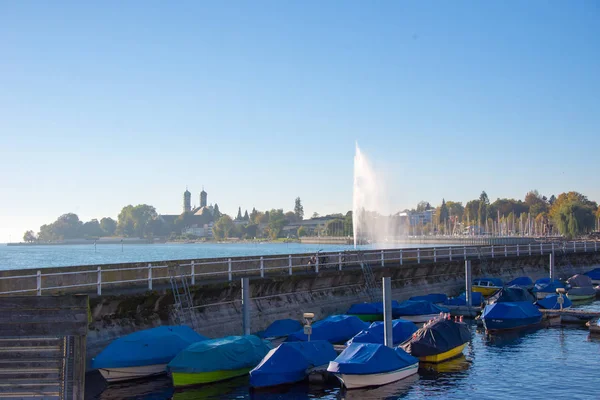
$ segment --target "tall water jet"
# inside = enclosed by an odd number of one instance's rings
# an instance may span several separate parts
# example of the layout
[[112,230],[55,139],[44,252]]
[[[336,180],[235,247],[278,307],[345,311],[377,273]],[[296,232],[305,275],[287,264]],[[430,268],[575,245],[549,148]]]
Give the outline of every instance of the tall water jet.
[[373,243],[380,244],[384,241],[389,229],[389,219],[379,214],[387,208],[388,201],[385,195],[385,186],[367,158],[356,143],[354,162],[353,205],[353,224],[354,246],[369,240]]

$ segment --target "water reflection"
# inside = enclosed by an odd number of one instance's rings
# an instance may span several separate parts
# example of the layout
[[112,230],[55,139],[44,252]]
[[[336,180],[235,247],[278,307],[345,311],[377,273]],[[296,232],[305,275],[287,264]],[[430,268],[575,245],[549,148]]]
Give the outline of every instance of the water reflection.
[[229,398],[236,398],[238,394],[245,397],[248,392],[248,377],[244,376],[217,383],[203,385],[196,387],[187,388],[182,391],[177,390],[173,395],[172,400],[203,400]]
[[466,355],[462,354],[461,355],[453,359],[440,363],[420,363],[419,368],[419,372],[423,374],[429,374],[436,373],[434,374],[447,373],[453,373],[466,371],[470,367],[471,363],[465,356]]
[[413,387],[416,382],[420,379],[418,374],[414,374],[402,380],[379,387],[349,390],[341,389],[337,398],[341,400],[367,400],[371,399],[375,400],[384,399],[396,399],[404,397]]
[[166,376],[161,376],[147,379],[107,385],[106,387],[96,399],[101,400],[132,400],[136,399],[155,400],[160,400],[169,399],[173,394],[174,390],[172,386],[170,378]]

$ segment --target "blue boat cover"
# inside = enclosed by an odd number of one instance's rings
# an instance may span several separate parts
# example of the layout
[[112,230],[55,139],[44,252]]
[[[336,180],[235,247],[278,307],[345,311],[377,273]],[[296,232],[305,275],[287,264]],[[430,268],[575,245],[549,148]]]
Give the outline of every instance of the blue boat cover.
[[529,287],[533,286],[533,281],[528,277],[524,276],[522,277],[518,277],[507,283],[507,286],[512,286],[514,285],[524,287]]
[[[465,293],[463,293],[457,297],[452,298],[448,298],[444,303],[444,305],[453,306],[465,306],[467,305],[466,301],[466,297]],[[478,292],[471,292],[471,305],[477,307],[481,306],[483,301],[483,297],[482,293]]]
[[600,268],[596,268],[592,270],[585,273],[584,275],[588,276],[589,277],[593,280],[600,280]]
[[[559,294],[549,294],[544,299],[538,300],[535,304],[539,307],[545,309],[560,309],[560,305],[558,303]],[[567,308],[571,307],[572,303],[570,299],[566,296],[562,296],[563,298],[563,308]]]
[[549,278],[547,282],[537,282],[541,280],[536,281],[536,283],[533,289],[534,294],[535,293],[539,292],[546,293],[556,293],[556,289],[559,288],[565,288],[565,284],[563,282],[556,280],[550,281]]
[[[333,315],[322,320],[315,322],[312,326],[311,340],[325,340],[334,344],[345,342],[361,331],[368,328],[368,324],[357,317],[352,315]],[[292,342],[295,341],[308,341],[308,337],[304,333],[302,329],[289,335],[286,341]]]
[[327,371],[334,373],[360,375],[384,373],[398,370],[418,363],[418,359],[408,354],[400,348],[390,348],[381,344],[361,343],[353,343],[346,348],[334,361],[330,362]]
[[450,320],[442,319],[438,319],[431,323],[426,324],[408,339],[400,346],[403,350],[415,357],[422,357],[440,354],[448,351],[464,344],[470,341],[471,337],[470,331],[465,323],[458,323]]
[[551,279],[547,277],[545,278],[541,278],[536,280],[534,284],[536,285],[547,284],[551,282]]
[[493,304],[499,302],[516,302],[527,301],[533,303],[535,299],[530,293],[529,291],[522,287],[515,285],[509,287],[505,287],[487,299],[487,304]]
[[542,314],[536,306],[529,302],[503,302],[485,306],[482,316],[483,319],[500,319],[504,320],[511,319],[526,319],[536,317],[541,317]]
[[219,370],[234,370],[244,368],[252,368],[258,364],[271,349],[271,345],[254,335],[247,335],[245,336],[232,336],[204,341],[192,344],[179,353],[168,365],[167,369],[172,372],[192,373],[216,371]]
[[[384,322],[378,321],[380,322],[373,322],[369,327],[369,328],[360,332],[347,342],[348,345],[352,343],[371,343],[384,344]],[[404,341],[414,333],[417,331],[417,326],[411,321],[397,319],[392,321],[393,341],[394,346]]]
[[193,343],[207,340],[207,338],[197,333],[188,326],[161,326],[155,328],[143,330],[119,338],[110,343],[99,355],[92,359],[92,369],[105,368],[119,368],[163,364],[167,364],[181,351]]
[[296,382],[305,378],[307,369],[326,364],[335,359],[337,354],[332,344],[326,341],[311,341],[309,342],[285,342],[269,352],[264,358],[250,373],[250,384],[254,387],[264,387]]
[[282,319],[275,321],[269,325],[266,330],[261,333],[260,337],[265,338],[269,338],[284,337],[300,329],[303,329],[303,325],[299,321],[290,319]]
[[408,300],[401,303],[396,307],[395,306],[392,311],[395,318],[397,316],[409,315],[419,315],[438,314],[442,312],[448,312],[449,310],[443,307],[438,306],[428,301],[424,300]]
[[423,296],[414,296],[409,299],[410,300],[425,300],[435,304],[436,303],[444,303],[447,299],[448,298],[446,294],[436,293],[432,294],[428,294]]
[[[383,302],[375,302],[373,303],[363,303],[353,304],[350,308],[346,314],[351,315],[360,315],[379,314],[383,314]],[[392,308],[398,306],[398,302],[392,299]]]
[[479,278],[475,280],[474,279],[474,284],[478,281],[485,281],[490,282],[495,286],[500,287],[504,286],[503,282],[501,279],[497,278]]

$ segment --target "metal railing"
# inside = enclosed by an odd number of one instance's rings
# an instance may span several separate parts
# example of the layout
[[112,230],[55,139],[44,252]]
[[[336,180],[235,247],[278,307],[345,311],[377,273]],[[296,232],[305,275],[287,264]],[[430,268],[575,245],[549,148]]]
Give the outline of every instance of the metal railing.
[[[341,271],[346,267],[359,268],[361,260],[375,267],[394,267],[419,264],[427,262],[442,262],[472,259],[489,259],[550,254],[555,253],[562,254],[598,252],[600,248],[600,241],[573,242],[478,246],[448,246],[440,247],[392,249],[336,252],[320,252],[314,263],[314,254],[299,254],[280,256],[261,256],[256,258],[246,257],[194,261],[177,264],[181,273],[178,277],[189,277],[191,285],[195,285],[200,280],[220,280],[231,281],[242,277],[253,276],[259,277],[317,273],[323,270],[333,270]],[[11,276],[0,276],[0,295],[21,294],[35,294],[40,296],[45,292],[82,291],[91,292],[95,290],[98,296],[106,289],[129,289],[134,288],[153,290],[153,282],[168,284],[170,278],[168,273],[169,263],[158,265],[149,263],[141,266],[114,268],[110,265],[100,266],[94,269],[46,273],[38,269],[36,273]]]

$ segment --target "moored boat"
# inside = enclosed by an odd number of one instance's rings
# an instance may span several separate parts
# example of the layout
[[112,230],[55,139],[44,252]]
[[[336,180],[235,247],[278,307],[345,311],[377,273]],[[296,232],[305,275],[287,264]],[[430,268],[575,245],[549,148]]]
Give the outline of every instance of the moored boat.
[[552,309],[571,308],[572,303],[570,299],[562,295],[562,303],[563,301],[562,308],[559,301],[560,295],[558,294],[552,294],[547,296],[543,299],[537,300],[535,304],[540,308],[545,309]]
[[335,360],[330,362],[327,370],[335,375],[347,389],[384,385],[393,382],[400,380],[417,373],[419,364],[418,359],[408,354],[400,348],[390,348],[381,344],[361,343],[353,343],[346,348]]
[[595,285],[600,285],[600,268],[596,268],[592,270],[585,273],[583,274],[589,277],[592,281],[592,284]]
[[502,288],[503,286],[502,280],[495,278],[481,278],[473,280],[472,285],[472,291],[479,292],[485,297],[488,297],[492,295]]
[[595,334],[600,334],[600,318],[595,318],[597,319],[593,319],[587,322],[586,325],[589,329],[590,333]]
[[534,296],[527,290],[524,288],[516,285],[504,287],[486,300],[486,304],[493,304],[499,302],[516,302],[525,301],[533,303],[535,300]]
[[193,343],[207,340],[207,338],[197,333],[187,326],[161,326],[154,328],[143,330],[124,336],[113,341],[97,356],[92,359],[91,367],[98,370],[107,382],[111,383],[148,377],[166,373],[166,366],[179,352]]
[[470,342],[471,336],[468,327],[463,323],[442,318],[438,318],[426,324],[403,343],[400,347],[408,353],[417,358],[422,362],[437,363],[451,359],[461,355],[466,343]]
[[182,350],[168,365],[167,369],[171,374],[174,388],[216,382],[244,375],[261,362],[261,361],[271,349],[269,343],[253,335],[232,336],[195,343]]
[[551,280],[548,278],[543,278],[537,280],[532,291],[538,300],[543,299],[550,294],[556,294],[556,289],[565,289],[564,283],[558,280]]
[[[312,324],[312,332],[309,340],[325,340],[333,344],[343,344],[361,331],[367,329],[369,325],[357,317],[349,315],[333,315]],[[289,335],[286,341],[292,342],[295,341],[308,341],[309,339],[302,329]]]
[[514,279],[507,283],[506,286],[510,287],[511,286],[518,286],[523,288],[527,290],[531,290],[534,286],[534,283],[531,278],[530,278],[526,276],[522,276]]
[[[353,304],[347,312],[346,314],[355,316],[366,322],[383,321],[383,302],[377,302],[367,303],[363,303]],[[398,306],[398,302],[394,300],[392,302],[392,308]]]
[[270,324],[260,335],[260,337],[265,339],[272,340],[286,337],[290,334],[299,330],[303,327],[299,321],[291,319],[280,319],[282,320],[277,320]]
[[580,275],[578,274],[573,276],[567,280],[568,289],[566,294],[568,298],[572,301],[581,301],[593,299],[596,297],[596,291],[593,286],[592,280],[589,276],[585,275]]
[[483,325],[488,332],[493,332],[509,330],[520,329],[537,325],[542,321],[542,314],[536,306],[529,302],[501,302],[490,305],[487,305],[484,310],[482,316]]
[[449,298],[446,294],[438,293],[431,293],[433,294],[429,294],[421,296],[414,296],[408,299],[411,300],[416,301],[421,300],[425,300],[430,302],[434,304],[441,305]]
[[426,322],[436,317],[441,313],[445,313],[449,311],[447,308],[435,305],[428,301],[424,300],[408,300],[401,303],[396,307],[393,307],[392,312],[394,318],[399,318],[417,323],[421,323]]
[[337,354],[332,344],[326,341],[317,341],[306,342],[286,342],[271,350],[255,368],[250,371],[250,385],[256,388],[269,387],[298,382],[305,379],[309,370],[316,367],[325,366],[336,358]]
[[[348,346],[352,343],[373,343],[384,344],[384,322],[373,322],[367,329],[360,332],[347,342]],[[392,320],[392,330],[393,344],[396,345],[403,342],[415,332],[416,332],[418,328],[413,322],[400,319]]]

